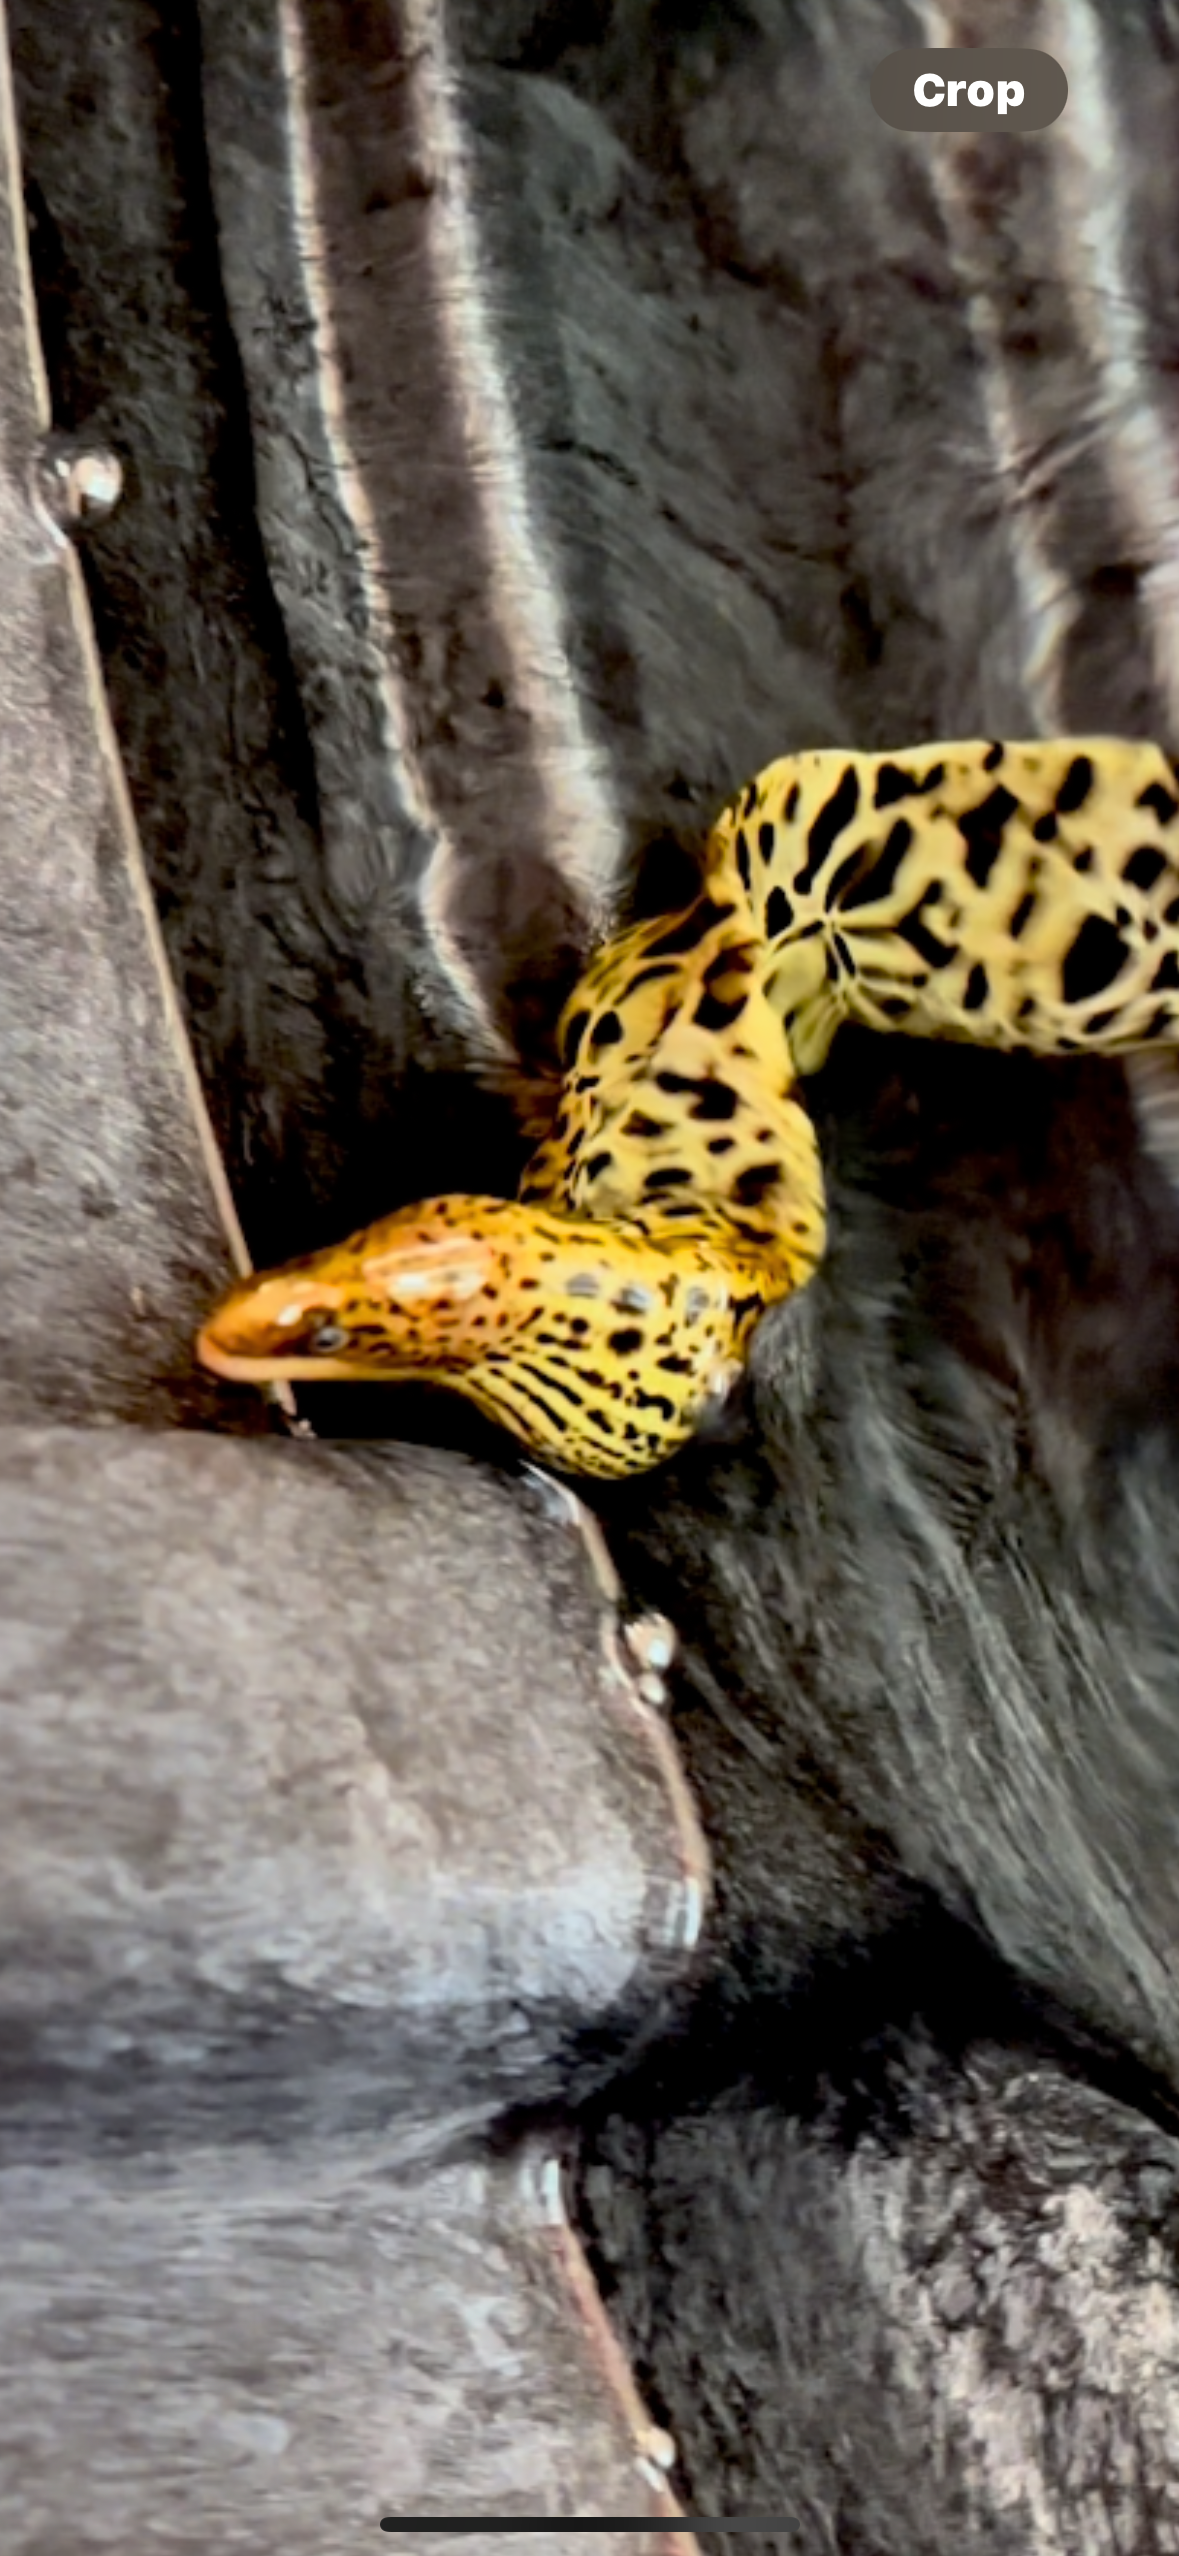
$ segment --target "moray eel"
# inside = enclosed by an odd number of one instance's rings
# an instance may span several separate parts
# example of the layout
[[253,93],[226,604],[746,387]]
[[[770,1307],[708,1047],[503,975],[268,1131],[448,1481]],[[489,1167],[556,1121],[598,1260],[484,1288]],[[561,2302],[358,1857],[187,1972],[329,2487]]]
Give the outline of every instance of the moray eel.
[[454,1386],[559,1470],[608,1478],[640,1472],[680,1447],[739,1369],[760,1312],[807,1283],[825,1249],[824,1187],[815,1136],[798,1081],[822,1065],[840,1023],[1041,1053],[1165,1050],[1179,1040],[1179,777],[1157,745],[1097,740],[945,743],[891,754],[814,750],[771,764],[724,809],[708,841],[699,896],[684,913],[623,931],[595,955],[565,1011],[560,1030],[563,1085],[554,1124],[526,1169],[517,1201],[451,1196],[406,1209],[336,1247],[235,1286],[200,1332],[198,1355],[229,1379],[414,1378]]

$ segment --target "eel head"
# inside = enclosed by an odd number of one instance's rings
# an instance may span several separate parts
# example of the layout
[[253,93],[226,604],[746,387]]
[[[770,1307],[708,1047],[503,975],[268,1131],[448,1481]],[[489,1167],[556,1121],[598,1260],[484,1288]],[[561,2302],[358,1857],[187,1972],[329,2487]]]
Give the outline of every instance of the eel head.
[[784,1292],[765,1255],[745,1247],[704,1211],[692,1227],[590,1219],[504,1199],[448,1196],[404,1209],[335,1246],[237,1284],[213,1311],[197,1339],[203,1365],[231,1381],[414,1380],[457,1388],[544,1461],[561,1471],[616,1478],[643,1471],[680,1447],[738,1373],[750,1333],[769,1296]]

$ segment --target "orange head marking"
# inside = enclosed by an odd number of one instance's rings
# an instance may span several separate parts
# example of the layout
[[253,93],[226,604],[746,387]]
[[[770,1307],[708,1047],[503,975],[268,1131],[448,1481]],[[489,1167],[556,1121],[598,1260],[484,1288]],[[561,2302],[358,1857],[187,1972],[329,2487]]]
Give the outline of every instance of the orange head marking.
[[459,1197],[433,1200],[388,1217],[343,1244],[238,1285],[223,1299],[198,1336],[198,1355],[218,1375],[247,1381],[415,1378],[456,1387],[548,1461],[566,1471],[619,1477],[648,1468],[688,1439],[708,1402],[733,1378],[750,1331],[768,1296],[783,1291],[758,1255],[735,1248],[731,1232],[646,1231],[637,1224],[579,1218],[510,1200]]

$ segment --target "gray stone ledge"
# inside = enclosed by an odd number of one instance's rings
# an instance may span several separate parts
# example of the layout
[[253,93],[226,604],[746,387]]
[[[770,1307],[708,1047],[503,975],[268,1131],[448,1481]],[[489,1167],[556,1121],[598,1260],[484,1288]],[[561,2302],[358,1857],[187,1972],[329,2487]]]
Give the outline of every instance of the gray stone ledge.
[[[595,2546],[645,2556],[671,2545],[656,2517],[673,2509],[649,2463],[636,2399],[612,2383],[609,2352],[569,2297],[568,2234],[549,2225],[520,2165],[455,2164],[408,2183],[396,2173],[386,2141],[373,2137],[339,2144],[305,2140],[280,2159],[259,2146],[193,2148],[181,2158],[96,2156],[0,2170],[5,2272],[0,2289],[0,2498],[11,2556],[36,2556],[82,2531],[86,2548],[122,2556],[148,2544],[160,2556],[318,2556],[352,2547],[428,2556],[442,2543],[417,2532],[378,2535],[380,2517],[531,2513],[653,2516],[650,2537],[604,2535]],[[453,2543],[523,2556],[536,2540],[509,2535]],[[557,2531],[543,2543],[556,2556],[572,2556],[585,2542]]]
[[696,1934],[701,1877],[692,1818],[670,1791],[658,1727],[610,1659],[609,1619],[593,1592],[580,1540],[529,1491],[456,1457],[134,1431],[51,1429],[0,1432],[0,1781],[6,1839],[0,1882],[0,2024],[10,2047],[0,2124],[100,2113],[164,2137],[174,2116],[191,2139],[210,2117],[291,2137],[300,2124],[476,2113],[540,2095],[570,2035],[649,2005],[654,1984]]

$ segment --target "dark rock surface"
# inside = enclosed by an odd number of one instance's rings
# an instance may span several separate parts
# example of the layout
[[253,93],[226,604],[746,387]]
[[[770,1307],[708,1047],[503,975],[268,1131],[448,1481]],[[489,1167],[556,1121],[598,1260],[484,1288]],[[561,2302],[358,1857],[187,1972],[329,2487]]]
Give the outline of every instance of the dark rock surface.
[[829,2075],[820,2090],[765,2046],[748,2081],[708,2100],[646,2086],[602,2128],[582,2194],[610,2304],[645,2366],[660,2372],[669,2423],[693,2447],[695,2509],[781,2515],[783,2526],[763,2543],[791,2549],[882,2548],[922,2556],[956,2546],[967,2556],[1089,2556],[1089,2550],[1171,2548],[1179,2532],[1179,2333],[1174,2274],[1179,2182],[1175,2141],[1105,2095],[1062,2074],[1045,2053],[976,2038],[953,2069],[926,2031],[910,2030],[877,2065],[861,2051],[853,2082]]
[[[1071,79],[1067,116],[1029,143],[893,134],[867,105],[869,70],[914,27],[888,0],[571,0],[290,10],[197,8],[121,0],[79,22],[53,0],[15,0],[14,32],[50,367],[63,423],[94,417],[129,454],[131,500],[91,547],[89,576],[116,717],[175,967],[252,1245],[271,1257],[430,1188],[508,1184],[520,1152],[495,1081],[506,1023],[533,1064],[576,941],[645,849],[656,894],[732,782],[790,746],[1085,726],[1179,738],[1173,368],[1179,55],[1166,9],[1003,6],[987,31],[1058,53]],[[1122,1073],[847,1039],[813,1093],[833,1189],[833,1252],[813,1291],[763,1327],[748,1393],[726,1434],[603,1507],[633,1593],[674,1616],[685,1648],[675,1721],[715,1847],[718,1903],[693,2001],[680,1992],[664,2046],[585,2121],[584,2217],[654,2402],[679,2435],[688,2503],[779,2511],[781,2545],[871,2551],[1174,2548],[1176,1941],[1176,1203],[1137,1146]],[[457,1413],[334,1395],[316,1425],[473,1438]],[[928,40],[970,40],[970,13],[946,2]],[[292,257],[293,169],[313,248]]]

